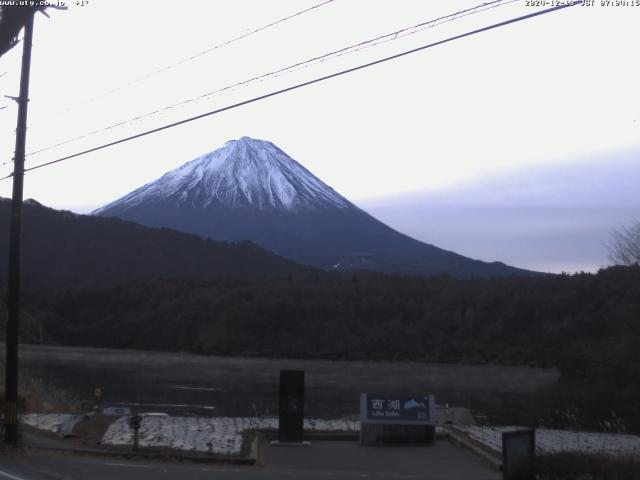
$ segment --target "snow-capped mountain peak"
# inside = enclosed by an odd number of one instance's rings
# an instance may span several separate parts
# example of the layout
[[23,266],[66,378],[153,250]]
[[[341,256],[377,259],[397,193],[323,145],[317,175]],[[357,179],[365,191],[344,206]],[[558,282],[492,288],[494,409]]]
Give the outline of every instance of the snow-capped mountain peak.
[[418,241],[394,230],[351,203],[270,142],[243,137],[228,142],[220,148],[191,161],[95,212],[99,216],[115,217],[153,227],[170,228],[212,239],[231,242],[251,241],[283,257],[325,269],[338,270],[364,269],[422,275],[435,275],[446,273],[456,276],[501,276],[521,272],[503,264],[477,261]]
[[158,179],[95,211],[97,215],[114,208],[129,208],[143,203],[168,201],[186,204],[196,208],[204,208],[217,206],[283,210],[339,208],[351,208],[352,204],[277,147],[273,143],[242,136],[239,140],[231,140],[219,149],[201,156],[167,173]]

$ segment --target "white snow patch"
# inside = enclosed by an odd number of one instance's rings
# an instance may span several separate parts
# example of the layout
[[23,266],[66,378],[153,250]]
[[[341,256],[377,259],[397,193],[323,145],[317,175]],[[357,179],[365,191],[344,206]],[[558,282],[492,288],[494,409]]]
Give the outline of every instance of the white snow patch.
[[66,435],[71,433],[75,425],[84,418],[84,415],[72,414],[44,414],[33,413],[21,415],[20,419],[22,423],[38,429],[56,433],[62,435]]
[[[303,430],[306,432],[326,432],[330,433],[347,432],[360,432],[360,421],[338,420],[314,419],[304,419],[303,424]],[[261,418],[251,418],[249,421],[249,429],[262,430],[278,430],[278,417],[263,417]]]
[[[205,452],[230,455],[240,455],[242,444],[242,428],[234,418],[178,417],[143,416],[139,432],[139,446],[144,447],[169,448],[197,452]],[[103,437],[102,443],[108,445],[133,445],[133,430],[128,426],[128,417],[121,417],[110,426]]]
[[[278,428],[278,418],[205,417],[177,417],[143,416],[139,432],[139,446],[145,447],[168,448],[196,452],[204,452],[227,455],[237,455],[241,453],[243,432],[250,430],[274,430]],[[335,420],[309,419],[304,421],[304,430],[310,432],[359,432],[359,422]],[[106,445],[133,445],[133,430],[128,426],[128,417],[122,417],[110,425],[101,442]]]
[[[604,454],[618,456],[640,456],[640,436],[624,434],[585,432],[544,429],[536,429],[536,452],[541,453],[549,453],[570,452]],[[499,427],[456,425],[455,430],[464,433],[472,439],[484,445],[499,454],[502,449],[502,433],[519,429],[523,427],[507,426]]]

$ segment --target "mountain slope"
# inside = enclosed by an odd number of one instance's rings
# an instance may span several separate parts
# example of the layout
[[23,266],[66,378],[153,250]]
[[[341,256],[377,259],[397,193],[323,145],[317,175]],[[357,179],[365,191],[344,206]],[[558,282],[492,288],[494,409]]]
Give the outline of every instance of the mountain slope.
[[[31,200],[24,203],[23,220],[22,278],[25,286],[34,288],[88,285],[101,286],[118,284],[133,281],[166,278],[193,280],[209,280],[227,276],[285,278],[291,275],[307,275],[309,269],[277,256],[249,242],[231,244],[218,242],[168,229],[158,230],[118,219],[93,217],[49,209]],[[10,200],[0,199],[0,224],[9,225]],[[7,255],[0,255],[0,287],[6,284]],[[1,229],[0,234],[0,253],[8,250],[8,229]]]
[[445,273],[460,277],[481,276],[499,276],[517,273],[532,274],[498,262],[490,263],[475,260],[417,241],[390,228],[347,200],[270,142],[244,137],[228,142],[221,148],[187,163],[156,180],[95,211],[93,215],[117,217],[156,227],[168,227],[214,239],[231,241],[250,240],[278,254],[296,261],[326,269],[365,269],[431,276]]

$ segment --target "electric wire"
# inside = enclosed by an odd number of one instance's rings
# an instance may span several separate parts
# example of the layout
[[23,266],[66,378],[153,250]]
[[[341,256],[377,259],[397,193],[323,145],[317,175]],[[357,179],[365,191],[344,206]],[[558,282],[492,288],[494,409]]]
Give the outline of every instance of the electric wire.
[[245,87],[256,82],[261,82],[269,78],[276,78],[285,73],[291,73],[331,59],[350,54],[411,35],[430,28],[490,9],[516,2],[521,0],[496,0],[489,2],[485,2],[476,6],[447,15],[419,23],[413,26],[405,28],[326,53],[267,73],[220,88],[158,109],[131,117],[127,119],[39,149],[28,153],[27,157],[31,156],[71,143],[117,128],[166,112],[191,103],[196,103],[206,98],[241,87]]
[[[582,0],[578,0],[570,3],[562,4],[528,14],[516,17],[470,31],[447,38],[380,59],[333,73],[278,90],[204,113],[114,141],[25,169],[24,172],[31,171],[55,164],[90,153],[123,143],[184,124],[275,96],[357,71],[393,60],[437,46],[484,32],[550,13],[582,4]],[[14,176],[11,174],[0,179],[1,181]]]
[[90,98],[70,108],[62,110],[64,112],[72,111],[84,105],[91,103],[109,96],[115,93],[142,82],[157,75],[184,64],[224,47],[243,39],[261,32],[292,19],[319,8],[335,1],[336,0],[325,0],[312,6],[266,24],[245,33],[219,43],[197,53],[155,70],[141,76],[129,82],[109,90],[103,94]]

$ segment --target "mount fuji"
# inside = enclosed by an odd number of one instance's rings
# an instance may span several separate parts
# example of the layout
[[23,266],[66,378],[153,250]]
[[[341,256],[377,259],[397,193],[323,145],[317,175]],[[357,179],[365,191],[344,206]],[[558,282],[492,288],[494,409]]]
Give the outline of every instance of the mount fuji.
[[413,239],[396,231],[374,218],[328,186],[271,142],[244,137],[228,142],[220,148],[193,160],[92,213],[99,216],[116,217],[154,227],[167,227],[217,240],[233,241],[250,240],[284,257],[325,269],[353,270],[358,269],[430,276],[446,273],[458,277],[484,277],[534,273],[497,262],[489,263],[468,258]]

